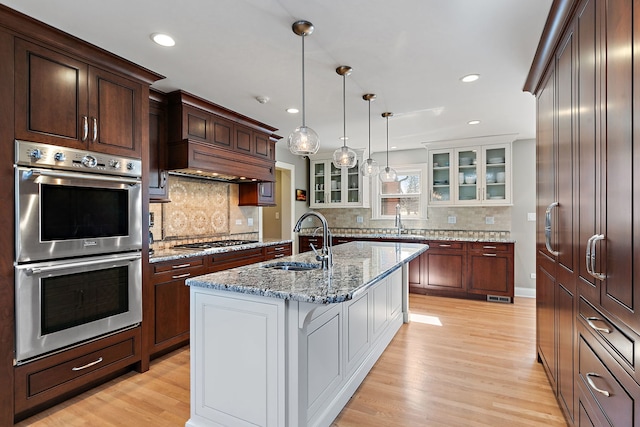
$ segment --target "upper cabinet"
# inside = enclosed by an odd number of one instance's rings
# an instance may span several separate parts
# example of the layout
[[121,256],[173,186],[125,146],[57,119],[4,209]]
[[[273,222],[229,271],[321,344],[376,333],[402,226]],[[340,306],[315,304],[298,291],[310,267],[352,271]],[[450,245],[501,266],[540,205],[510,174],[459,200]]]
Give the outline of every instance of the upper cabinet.
[[512,199],[511,190],[512,186],[511,167],[511,143],[487,144],[488,145],[462,146],[443,148],[429,148],[429,190],[430,196],[429,205],[449,205],[468,206],[491,205],[512,205]]
[[142,107],[147,103],[143,96],[143,85],[139,82],[94,66],[80,59],[16,38],[15,47],[15,138],[26,140],[139,158],[142,152]]
[[150,90],[149,111],[149,197],[151,202],[169,202],[168,193],[166,163],[167,159],[167,101],[163,94],[157,91]]
[[311,160],[310,171],[310,208],[355,207],[369,207],[369,184],[368,179],[364,181],[362,176],[359,172],[359,168],[362,161],[362,153],[358,153],[358,160],[355,167],[348,169],[335,167],[331,159],[319,159]]

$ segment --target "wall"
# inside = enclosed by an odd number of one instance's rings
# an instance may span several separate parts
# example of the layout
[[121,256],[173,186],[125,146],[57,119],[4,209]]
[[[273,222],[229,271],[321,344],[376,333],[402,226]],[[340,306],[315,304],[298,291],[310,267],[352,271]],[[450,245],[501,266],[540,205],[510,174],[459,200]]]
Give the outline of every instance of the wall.
[[[251,206],[238,206],[238,185],[229,183],[171,175],[168,176],[169,203],[150,203],[150,211],[154,216],[154,225],[151,229],[155,239],[154,248],[160,248],[182,243],[211,240],[220,240],[228,237],[245,239],[249,238],[256,239],[260,225],[259,208]],[[249,218],[254,222],[249,226]]]
[[288,191],[288,189],[283,189],[282,182],[282,172],[276,169],[275,180],[276,178],[276,206],[270,207],[264,207],[262,211],[263,237],[266,238],[276,238],[278,239],[282,237],[282,223],[281,219],[282,211],[282,191]]

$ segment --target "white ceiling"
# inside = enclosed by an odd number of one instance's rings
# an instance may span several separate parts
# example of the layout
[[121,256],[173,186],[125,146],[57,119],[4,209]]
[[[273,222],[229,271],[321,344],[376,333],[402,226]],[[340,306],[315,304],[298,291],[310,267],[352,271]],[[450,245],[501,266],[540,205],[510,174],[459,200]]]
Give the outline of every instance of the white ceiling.
[[[535,138],[535,102],[532,95],[522,90],[552,0],[340,0],[187,0],[179,1],[157,0],[1,0],[6,5],[166,76],[152,86],[164,91],[182,89],[280,129],[278,134],[285,137],[301,123],[301,115],[286,114],[285,108],[301,105],[301,38],[292,32],[291,24],[298,19],[310,20],[315,26],[315,33],[305,38],[306,78],[306,124],[320,135],[322,151],[331,151],[343,143],[338,139],[343,134],[342,79],[334,70],[338,65],[350,65],[354,71],[346,80],[346,106],[348,145],[354,148],[366,148],[368,139],[368,104],[362,98],[363,93],[375,93],[378,99],[371,104],[372,152],[384,151],[386,143],[385,120],[379,115],[386,110],[395,113],[389,120],[390,145],[402,149],[420,148],[427,142],[509,134],[517,134],[516,139]],[[167,32],[176,39],[176,47],[166,48],[154,44],[149,37],[154,32]],[[480,81],[464,84],[459,78],[470,73],[481,74]],[[256,102],[256,96],[266,96],[271,99],[266,105]],[[468,126],[469,120],[481,120],[480,125]]]

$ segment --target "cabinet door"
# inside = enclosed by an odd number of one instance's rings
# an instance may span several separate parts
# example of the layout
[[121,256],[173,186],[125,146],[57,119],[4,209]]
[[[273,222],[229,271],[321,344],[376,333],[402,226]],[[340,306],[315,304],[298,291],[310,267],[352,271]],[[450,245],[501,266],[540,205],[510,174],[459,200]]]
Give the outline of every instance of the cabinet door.
[[99,152],[140,158],[141,154],[142,136],[142,84],[94,67],[89,67],[89,98],[90,132],[89,139],[91,148]]
[[458,292],[466,292],[466,272],[467,260],[466,247],[461,243],[453,243],[429,242],[430,249],[423,254],[427,255],[422,259],[423,263],[422,270],[426,277],[422,280],[426,288]]
[[271,155],[271,142],[268,135],[263,134],[258,132],[253,132],[253,153],[258,157],[272,160]]
[[150,101],[149,114],[149,195],[151,201],[167,201],[168,197],[167,177],[166,166],[167,138],[167,113],[166,109],[161,103],[154,101]]
[[359,174],[360,161],[358,160],[353,168],[350,168],[345,171],[346,176],[343,182],[343,190],[347,193],[342,195],[342,200],[344,200],[349,204],[362,205],[362,181],[360,173]]
[[482,146],[482,168],[480,176],[482,189],[482,201],[484,205],[497,204],[503,204],[507,201],[511,201],[511,180],[511,158],[510,145],[496,145],[492,146]]
[[489,244],[474,243],[469,254],[468,268],[469,281],[468,292],[485,295],[496,295],[514,297],[513,245],[510,245],[511,250],[505,247],[506,250],[496,250],[497,245]]
[[155,329],[154,344],[158,345],[170,339],[189,333],[189,287],[185,285],[185,279],[180,279],[154,285],[155,297]]
[[330,182],[328,178],[327,163],[323,161],[311,161],[311,174],[310,183],[312,195],[310,205],[322,207],[328,203],[327,193],[330,188]]
[[477,148],[466,148],[462,149],[456,149],[454,159],[458,173],[456,198],[455,202],[462,205],[469,204],[477,204],[480,200],[480,183],[478,182],[480,170],[479,168],[480,154]]
[[86,63],[16,38],[15,51],[15,133],[17,138],[31,141],[65,146],[80,149],[85,148],[89,137],[89,128],[87,84],[88,68]]
[[216,145],[224,148],[233,149],[234,145],[234,124],[229,120],[214,115],[211,119],[212,136],[208,141],[213,143]]
[[252,142],[253,137],[252,132],[250,129],[239,125],[235,125],[235,151],[239,153],[247,154],[251,154],[255,151],[252,148],[253,140]]
[[275,195],[275,182],[254,182],[252,183],[243,183],[239,184],[239,206],[276,206]]
[[429,176],[429,184],[430,203],[435,205],[440,204],[452,204],[454,197],[454,187],[459,184],[454,183],[454,177],[452,172],[453,154],[453,150],[436,150],[429,153],[429,169],[431,172]]
[[343,178],[342,169],[335,167],[332,161],[326,161],[326,167],[329,172],[330,170],[329,181],[329,187],[330,191],[328,193],[330,198],[329,201],[332,204],[340,204],[344,201],[343,186]]

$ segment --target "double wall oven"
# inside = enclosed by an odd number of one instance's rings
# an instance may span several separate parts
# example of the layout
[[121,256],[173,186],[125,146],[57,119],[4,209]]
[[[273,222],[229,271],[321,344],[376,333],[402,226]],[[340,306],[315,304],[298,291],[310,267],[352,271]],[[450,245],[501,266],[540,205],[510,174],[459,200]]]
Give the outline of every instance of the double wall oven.
[[140,160],[24,141],[15,141],[15,237],[16,363],[21,364],[50,353],[108,334],[138,325],[142,317],[142,251],[142,193]]

